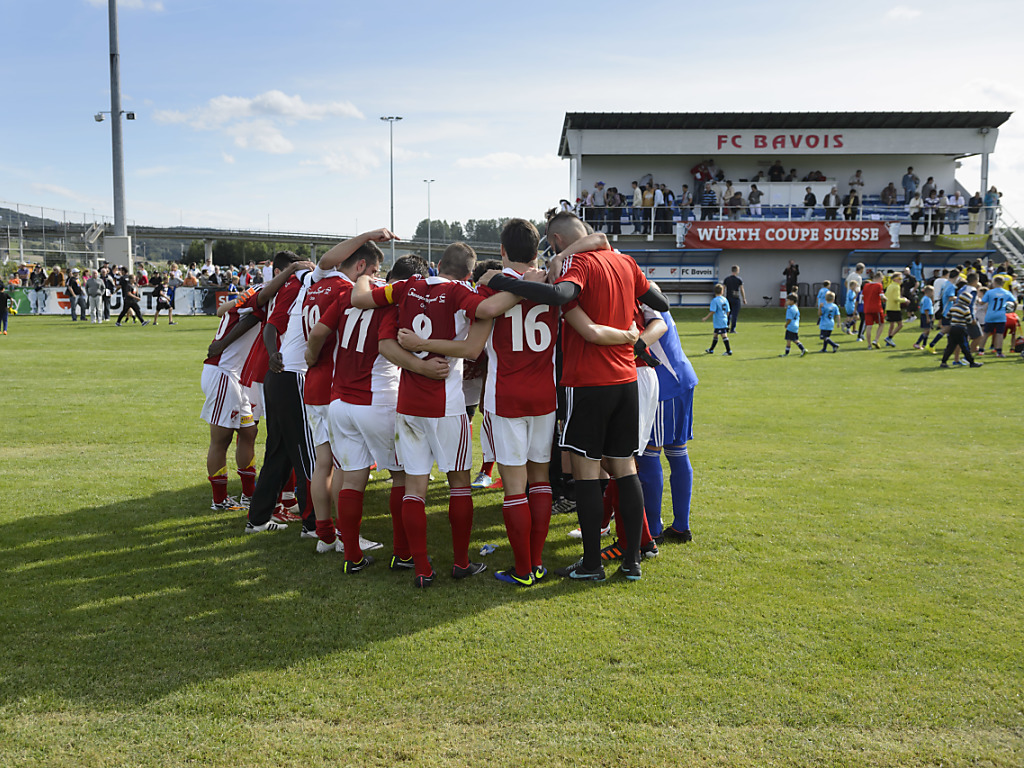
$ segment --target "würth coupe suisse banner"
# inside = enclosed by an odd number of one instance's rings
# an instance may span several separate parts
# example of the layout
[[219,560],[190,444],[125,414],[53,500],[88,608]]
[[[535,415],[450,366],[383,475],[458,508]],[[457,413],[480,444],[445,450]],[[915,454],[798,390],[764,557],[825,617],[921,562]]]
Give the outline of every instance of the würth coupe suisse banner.
[[697,249],[791,249],[819,250],[825,249],[888,248],[894,245],[889,223],[877,221],[734,221],[707,222],[689,221],[676,224],[677,244],[682,247]]

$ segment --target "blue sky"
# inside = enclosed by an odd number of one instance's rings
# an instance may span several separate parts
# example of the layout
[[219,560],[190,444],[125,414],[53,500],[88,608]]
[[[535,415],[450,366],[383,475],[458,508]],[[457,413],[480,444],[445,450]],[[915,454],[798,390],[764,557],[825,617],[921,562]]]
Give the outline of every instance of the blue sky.
[[[394,131],[396,229],[407,236],[426,214],[426,178],[433,178],[431,201],[433,218],[461,220],[517,215],[537,218],[568,191],[568,165],[555,154],[565,111],[1023,110],[1022,3],[1007,1],[849,4],[842,8],[823,3],[583,3],[343,3],[324,0],[119,0],[123,107],[138,116],[125,124],[127,218],[147,224],[263,228],[278,230],[352,233],[388,223],[388,129],[380,115],[402,115]],[[110,123],[95,123],[92,114],[109,108],[107,0],[2,1],[7,37],[0,63],[8,109],[0,167],[0,200],[92,214],[111,212]],[[990,174],[1010,212],[1024,210],[1024,113],[1002,128]],[[967,163],[960,177],[973,190],[978,176]]]

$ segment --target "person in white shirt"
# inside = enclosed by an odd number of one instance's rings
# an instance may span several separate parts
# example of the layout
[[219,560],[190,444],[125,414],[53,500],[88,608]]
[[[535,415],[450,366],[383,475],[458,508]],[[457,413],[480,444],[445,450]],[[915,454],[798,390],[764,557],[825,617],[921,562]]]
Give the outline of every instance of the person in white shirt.
[[849,186],[856,188],[863,189],[865,185],[865,181],[862,175],[862,170],[857,170],[854,175],[850,177],[849,182]]
[[946,217],[950,225],[950,230],[952,234],[958,234],[961,212],[967,203],[962,195],[959,191],[955,191],[947,197],[947,204]]

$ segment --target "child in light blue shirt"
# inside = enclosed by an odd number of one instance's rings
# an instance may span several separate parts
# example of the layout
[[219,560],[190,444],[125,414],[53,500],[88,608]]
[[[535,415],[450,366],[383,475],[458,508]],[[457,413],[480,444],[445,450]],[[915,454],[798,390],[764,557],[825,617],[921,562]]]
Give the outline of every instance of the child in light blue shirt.
[[726,350],[723,355],[728,356],[732,355],[728,332],[729,322],[728,318],[730,309],[728,301],[724,296],[724,285],[716,284],[714,288],[715,295],[710,304],[708,314],[702,318],[702,322],[713,317],[713,339],[710,347],[704,351],[712,355],[720,335]]
[[819,325],[820,337],[823,342],[823,346],[821,352],[825,353],[831,344],[833,353],[838,351],[839,345],[830,338],[840,314],[838,306],[834,303],[835,295],[832,291],[828,291],[825,296],[825,301],[821,309],[821,314],[819,318]]
[[921,333],[912,348],[924,351],[929,351],[933,354],[937,354],[933,346],[928,348],[927,343],[933,324],[934,316],[934,286],[926,286],[923,292],[923,296],[920,302],[919,311]]
[[786,356],[790,354],[791,344],[795,342],[798,347],[801,351],[801,356],[806,355],[806,349],[799,340],[800,311],[797,306],[798,298],[797,294],[792,293],[787,296],[786,323],[785,340],[786,338],[786,349],[782,356]]

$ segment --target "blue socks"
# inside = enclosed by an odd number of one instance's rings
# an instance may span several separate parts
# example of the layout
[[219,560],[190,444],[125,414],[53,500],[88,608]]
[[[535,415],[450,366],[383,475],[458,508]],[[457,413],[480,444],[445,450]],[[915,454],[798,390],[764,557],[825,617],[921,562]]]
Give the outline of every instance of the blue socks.
[[652,538],[662,535],[663,526],[661,516],[664,481],[663,470],[661,460],[661,449],[647,447],[637,459],[637,473],[642,487],[645,513]]
[[674,514],[672,526],[675,530],[682,531],[689,530],[690,526],[689,520],[693,481],[693,470],[689,459],[687,445],[677,446],[665,446],[665,452],[670,468],[670,484]]

